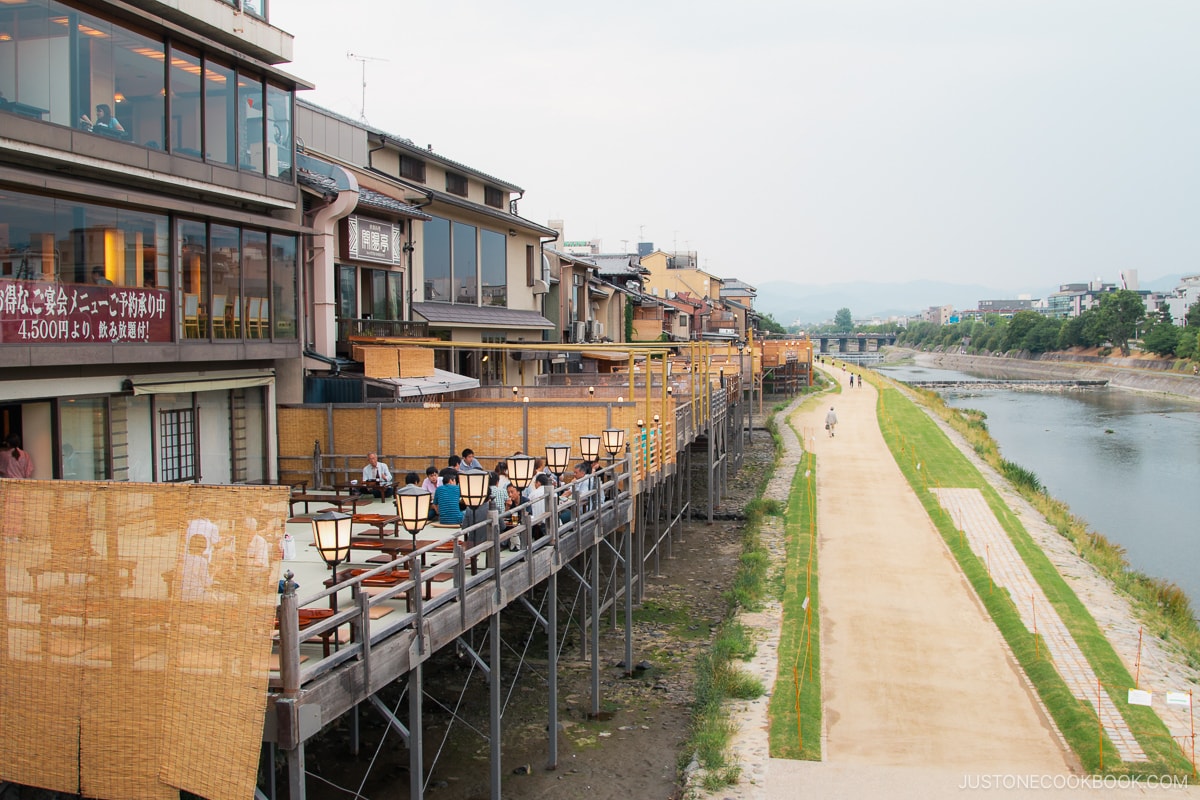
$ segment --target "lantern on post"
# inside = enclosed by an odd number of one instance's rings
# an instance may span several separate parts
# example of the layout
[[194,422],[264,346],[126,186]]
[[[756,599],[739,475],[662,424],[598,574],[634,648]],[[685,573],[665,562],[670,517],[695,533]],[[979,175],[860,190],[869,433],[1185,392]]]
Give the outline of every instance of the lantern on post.
[[517,385],[512,387],[512,392],[514,401],[517,399],[519,392]]
[[487,501],[489,496],[488,485],[488,472],[478,469],[470,469],[459,472],[458,479],[462,501],[471,508],[477,508],[481,506]]
[[622,450],[625,444],[625,429],[620,429],[610,428],[602,431],[604,448],[609,455],[611,459],[615,459],[616,455]]
[[570,451],[571,449],[569,444],[551,444],[545,446],[546,458],[546,462],[552,472],[560,479],[563,473],[565,472],[570,460]]
[[488,484],[489,475],[487,471],[476,469],[470,469],[459,472],[458,479],[462,501],[471,511],[468,527],[478,522],[476,516],[478,511],[488,500],[490,495]]
[[432,494],[416,485],[407,485],[396,493],[395,498],[397,514],[401,519],[401,524],[413,539],[413,550],[416,550],[417,535],[422,531],[428,522],[432,498]]
[[[322,558],[332,571],[330,586],[337,584],[337,566],[348,558],[351,544],[352,515],[334,511],[329,511],[314,516],[311,520],[314,544]],[[337,606],[336,593],[331,596],[331,602],[335,611]]]
[[530,485],[534,477],[535,458],[523,454],[510,457],[505,461],[508,467],[510,480],[516,487],[521,492]]
[[589,434],[580,436],[581,454],[584,460],[590,463],[598,459],[601,441],[601,437],[593,434]]

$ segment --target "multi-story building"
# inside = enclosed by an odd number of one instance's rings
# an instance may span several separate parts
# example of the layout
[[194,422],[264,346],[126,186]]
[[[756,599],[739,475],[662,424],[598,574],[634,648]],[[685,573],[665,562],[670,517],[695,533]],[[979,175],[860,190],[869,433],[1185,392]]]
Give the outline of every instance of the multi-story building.
[[938,325],[944,325],[949,324],[950,319],[954,312],[953,305],[945,305],[941,306],[932,306],[922,312],[922,321],[931,322]]
[[1186,315],[1191,307],[1200,301],[1200,274],[1192,274],[1181,277],[1178,285],[1172,294],[1164,298],[1163,302],[1167,307],[1171,314],[1173,322],[1177,325],[1184,325]]
[[[435,153],[432,149],[303,102],[298,108],[298,125],[310,135],[304,139],[306,154],[326,161],[373,184],[373,190],[406,207],[407,235],[396,234],[401,253],[384,271],[382,292],[393,298],[378,312],[397,316],[394,321],[424,323],[428,335],[449,343],[436,354],[436,368],[486,384],[521,383],[541,369],[537,360],[515,361],[504,357],[504,353],[475,347],[455,348],[454,343],[542,343],[556,326],[542,312],[549,286],[543,275],[542,244],[557,239],[557,231],[518,216],[514,197],[524,193],[520,187]],[[335,340],[316,340],[315,357],[325,360],[350,349],[346,340],[369,316],[373,329],[379,329],[375,305],[363,299],[377,295],[367,284],[380,278],[349,259],[349,240],[335,229],[348,209],[311,219],[331,245],[313,256],[322,265],[314,289],[315,326],[339,331]],[[347,246],[333,246],[339,235]],[[329,296],[317,293],[324,286]]]
[[6,0],[0,6],[0,367],[0,433],[19,433],[36,461],[35,477],[153,481],[241,482],[270,477],[274,460],[274,411],[277,395],[298,389],[300,373],[298,257],[302,223],[294,171],[294,93],[300,81],[275,66],[291,60],[291,35],[271,26],[257,3],[210,0],[70,0]]
[[668,291],[674,294],[688,293],[698,298],[715,300],[721,297],[722,279],[699,268],[697,263],[698,259],[696,252],[668,253],[661,250],[653,249],[640,258],[642,266],[650,271],[645,284],[652,289],[657,289],[660,296],[665,296]]
[[1107,284],[1098,280],[1087,283],[1062,284],[1057,292],[1051,293],[1047,298],[1045,313],[1049,316],[1060,318],[1076,317],[1098,304],[1100,295],[1117,290],[1116,284]]

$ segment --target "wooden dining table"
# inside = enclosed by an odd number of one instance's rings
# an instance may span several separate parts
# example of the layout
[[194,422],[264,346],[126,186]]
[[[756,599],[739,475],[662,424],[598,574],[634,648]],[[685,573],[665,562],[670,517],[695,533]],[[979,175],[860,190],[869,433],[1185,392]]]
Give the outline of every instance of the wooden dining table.
[[392,526],[392,536],[399,536],[399,524],[402,518],[397,515],[371,514],[359,514],[355,513],[352,518],[353,523],[368,525],[376,529],[380,538],[382,538],[386,535],[385,530],[389,525]]

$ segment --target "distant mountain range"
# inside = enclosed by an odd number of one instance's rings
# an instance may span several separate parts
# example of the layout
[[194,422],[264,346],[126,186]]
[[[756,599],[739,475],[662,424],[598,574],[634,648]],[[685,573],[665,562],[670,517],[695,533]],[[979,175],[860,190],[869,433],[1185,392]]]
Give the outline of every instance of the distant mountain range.
[[[787,281],[769,281],[756,284],[757,294],[754,305],[757,310],[771,314],[776,321],[785,326],[797,323],[808,325],[831,321],[840,308],[849,308],[855,320],[915,315],[932,306],[950,305],[959,310],[976,308],[981,300],[1014,299],[1022,294],[1039,300],[1058,290],[1058,285],[1017,289],[999,289],[976,284],[960,284],[920,280],[901,283],[841,283],[821,285],[803,284]],[[1148,281],[1140,280],[1140,288],[1156,291],[1169,291],[1177,285],[1181,274],[1173,274]]]

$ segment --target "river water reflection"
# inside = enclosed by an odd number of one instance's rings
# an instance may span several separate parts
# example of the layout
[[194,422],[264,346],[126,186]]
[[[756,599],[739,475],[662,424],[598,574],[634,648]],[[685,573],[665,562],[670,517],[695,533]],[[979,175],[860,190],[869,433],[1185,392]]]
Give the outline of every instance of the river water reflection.
[[[1005,458],[1035,472],[1052,495],[1063,500],[1096,530],[1126,549],[1129,562],[1139,571],[1176,582],[1189,596],[1194,612],[1200,614],[1200,436],[1200,403],[1116,389],[1103,388],[1073,391],[959,390],[942,393],[951,406],[978,409],[987,414],[987,426]],[[961,372],[912,366],[881,368],[882,373],[902,381],[971,379],[977,377]]]

